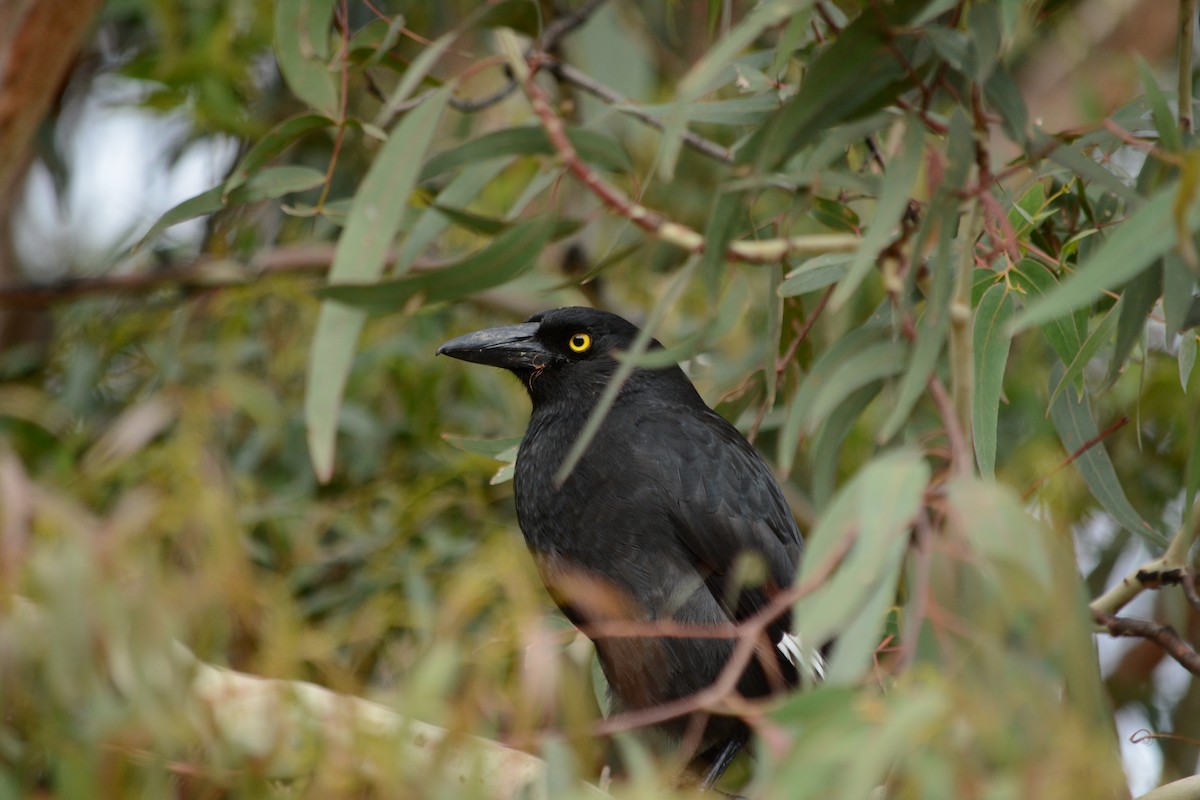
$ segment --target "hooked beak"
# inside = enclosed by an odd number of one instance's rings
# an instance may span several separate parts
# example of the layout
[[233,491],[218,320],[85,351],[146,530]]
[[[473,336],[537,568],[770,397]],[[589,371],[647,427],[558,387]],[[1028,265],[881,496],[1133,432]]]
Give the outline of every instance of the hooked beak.
[[446,355],[465,361],[503,368],[514,371],[527,371],[536,369],[556,359],[556,355],[544,347],[536,338],[539,323],[523,323],[515,325],[488,328],[458,337],[444,343],[437,349],[437,355]]

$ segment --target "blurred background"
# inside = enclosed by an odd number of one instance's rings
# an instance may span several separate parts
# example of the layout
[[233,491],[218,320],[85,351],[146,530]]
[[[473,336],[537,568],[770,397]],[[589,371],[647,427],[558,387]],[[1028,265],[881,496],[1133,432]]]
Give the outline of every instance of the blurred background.
[[[183,642],[203,661],[379,700],[406,716],[549,755],[566,777],[595,778],[607,744],[589,735],[603,702],[589,647],[550,606],[519,536],[505,467],[524,428],[529,402],[511,376],[433,358],[438,344],[456,334],[560,305],[600,305],[642,322],[675,284],[687,253],[647,236],[574,180],[546,145],[523,142],[486,159],[458,148],[535,122],[520,90],[477,110],[450,109],[441,117],[381,272],[389,281],[453,266],[539,214],[562,222],[512,275],[403,287],[371,311],[344,367],[328,475],[315,471],[305,393],[322,354],[314,348],[322,297],[356,194],[411,100],[453,82],[456,97],[484,100],[508,83],[494,31],[504,26],[528,37],[583,4],[236,0],[11,0],[0,7],[0,578],[0,794],[7,796],[349,794],[368,790],[327,775],[281,790],[251,768],[207,757],[176,716],[179,685],[152,667],[171,642]],[[785,442],[786,402],[825,351],[869,317],[886,292],[878,277],[836,311],[823,312],[822,283],[787,295],[778,288],[799,257],[783,265],[724,266],[717,287],[696,278],[665,311],[657,338],[686,345],[686,367],[703,395],[789,471],[786,491],[803,528],[811,529],[838,488],[875,455],[886,402],[862,396],[832,461],[813,467],[820,436]],[[661,133],[621,110],[630,103],[668,120],[682,80],[753,11],[749,1],[636,3],[613,0],[556,43],[554,54],[610,91],[605,100],[566,80],[553,84],[557,113],[595,138],[576,143],[583,157],[641,203],[705,234],[729,164],[685,146],[666,176]],[[1068,143],[1100,131],[1108,174],[1136,186],[1145,153],[1104,128],[1104,119],[1146,119],[1145,72],[1174,87],[1180,41],[1179,4],[1157,0],[1048,0],[1044,2],[926,3],[914,25],[944,24],[968,41],[987,34],[956,14],[993,5],[1000,29],[994,48],[1034,125]],[[1085,592],[1093,596],[1160,551],[1116,521],[1075,468],[1046,409],[1051,362],[1041,339],[1016,338],[1009,353],[994,471],[1048,527],[1073,542]],[[1178,366],[1179,337],[1164,328],[1159,307],[1123,376],[1091,400],[1099,428],[1129,418],[1103,441],[1129,504],[1158,532],[1179,527],[1197,482],[1195,379]],[[1121,772],[1134,795],[1196,771],[1200,683],[1152,642],[1096,638],[1121,761],[1097,755],[1096,780]],[[890,117],[841,138],[797,196],[756,198],[754,234],[856,232],[869,225],[874,189],[855,184],[871,157],[864,136],[891,155]],[[763,52],[717,82],[710,115],[689,118],[691,129],[721,149],[740,145],[780,103],[768,61],[790,29],[785,18],[739,48]],[[982,754],[978,781],[943,776],[952,796],[1054,796],[1028,775],[1037,755],[1009,756]],[[808,22],[793,43],[803,61],[872,3],[795,3]],[[1009,214],[1036,184],[1043,192],[1032,227],[1060,212],[1076,188],[1067,178],[1025,172],[995,191]],[[1176,593],[1142,595],[1130,611],[1168,621],[1196,642],[1200,615]],[[388,797],[458,796],[424,771],[399,765],[371,791]],[[1024,236],[1049,251],[1054,234],[1084,242],[1124,209],[1108,193],[1086,232],[1056,220]],[[1032,147],[991,125],[993,171],[1020,164]],[[935,411],[921,405],[900,439],[934,449]],[[924,161],[914,196],[931,199],[933,161]],[[630,791],[655,797],[656,771],[648,766]],[[759,785],[770,796],[794,796],[776,772]],[[812,337],[790,348],[787,333],[812,318]],[[1130,741],[1143,728],[1177,737]],[[434,170],[439,152],[459,159]]]

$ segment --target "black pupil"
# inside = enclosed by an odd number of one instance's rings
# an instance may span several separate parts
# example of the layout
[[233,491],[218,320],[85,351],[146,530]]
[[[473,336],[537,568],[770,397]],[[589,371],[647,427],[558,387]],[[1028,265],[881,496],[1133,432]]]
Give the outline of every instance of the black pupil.
[[572,345],[577,348],[581,348],[585,345],[586,339],[583,334],[576,334],[572,339]]

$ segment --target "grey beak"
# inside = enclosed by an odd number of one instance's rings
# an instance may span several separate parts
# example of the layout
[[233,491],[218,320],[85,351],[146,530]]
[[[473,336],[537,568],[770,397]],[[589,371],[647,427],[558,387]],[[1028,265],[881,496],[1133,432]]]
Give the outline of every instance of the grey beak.
[[539,328],[539,323],[523,323],[515,325],[484,329],[449,340],[438,348],[437,355],[447,355],[461,360],[513,370],[530,370],[556,357],[535,338]]

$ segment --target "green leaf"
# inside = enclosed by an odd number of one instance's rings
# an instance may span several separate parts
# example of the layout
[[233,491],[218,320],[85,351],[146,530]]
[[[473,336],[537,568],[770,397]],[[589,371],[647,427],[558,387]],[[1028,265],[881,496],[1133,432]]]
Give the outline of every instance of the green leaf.
[[499,458],[501,454],[511,450],[520,444],[522,437],[507,437],[496,439],[483,439],[460,436],[443,432],[442,438],[452,446],[462,451],[495,459]]
[[1055,387],[1051,395],[1050,403],[1053,404],[1068,384],[1076,384],[1082,394],[1083,390],[1083,371],[1102,346],[1106,345],[1110,340],[1120,315],[1120,308],[1123,304],[1123,299],[1118,301],[1100,322],[1092,333],[1085,341],[1073,359],[1062,374],[1062,378]]
[[[739,163],[754,163],[760,172],[771,172],[786,159],[813,142],[821,131],[845,121],[870,114],[883,108],[911,84],[913,72],[922,71],[933,52],[932,48],[921,47],[917,34],[904,31],[904,24],[919,10],[922,3],[901,2],[879,7],[874,13],[862,13],[848,26],[810,63],[799,91],[779,112],[771,116],[738,153]],[[901,53],[908,64],[902,64],[896,53]],[[849,64],[857,65],[855,69],[846,69]]]
[[184,201],[165,212],[151,227],[138,242],[138,246],[147,241],[163,230],[176,224],[216,212],[230,205],[246,204],[279,197],[289,193],[308,190],[324,184],[325,174],[309,167],[297,166],[282,166],[262,170],[256,173],[244,184],[226,195],[221,185]]
[[[516,223],[509,220],[482,215],[436,202],[432,208],[445,216],[455,224],[469,231],[487,236],[495,236],[513,227]],[[574,234],[582,227],[583,221],[567,218],[555,219],[551,240],[556,240]]]
[[[1114,227],[1112,234],[1085,264],[1050,293],[1027,306],[1014,320],[1014,330],[1021,330],[1054,319],[1093,302],[1109,290],[1121,285],[1142,272],[1176,245],[1179,239],[1174,207],[1180,200],[1180,183],[1175,181],[1158,192],[1120,225]],[[1186,216],[1186,228],[1193,233],[1200,224],[1200,211],[1195,204],[1188,202]]]
[[508,156],[469,165],[460,171],[437,196],[433,206],[423,209],[400,246],[392,272],[396,277],[405,274],[419,255],[427,249],[450,224],[450,217],[438,211],[438,206],[461,207],[475,200],[486,186],[502,172],[512,161]]
[[[446,172],[470,163],[506,156],[533,155],[552,155],[556,152],[542,128],[538,126],[524,126],[504,129],[489,133],[438,154],[429,160],[421,173],[420,182],[424,183]],[[629,157],[617,142],[608,136],[587,129],[569,128],[566,135],[581,158],[589,164],[607,170],[619,172],[633,169]]]
[[700,97],[712,90],[712,85],[733,61],[765,31],[793,17],[809,14],[813,0],[768,0],[754,6],[740,23],[705,53],[691,68],[679,83],[675,101],[664,118],[664,125],[658,159],[660,176],[668,181],[673,177],[690,109]]
[[704,248],[701,258],[700,271],[711,297],[715,298],[726,263],[726,252],[739,227],[739,223],[743,215],[743,192],[722,192],[717,195],[709,215],[704,235]]
[[842,279],[848,271],[852,254],[842,253],[830,253],[805,261],[788,273],[778,288],[778,292],[781,297],[788,297],[808,293],[828,286]]
[[1160,145],[1169,152],[1178,153],[1183,151],[1183,143],[1178,126],[1149,64],[1139,56],[1134,56],[1139,72],[1159,137]]
[[812,401],[805,419],[806,430],[810,433],[816,430],[825,420],[827,416],[855,391],[876,381],[893,376],[903,371],[908,348],[907,341],[879,341],[837,365],[826,381],[815,387]]
[[1133,279],[1125,288],[1122,294],[1122,307],[1118,321],[1116,337],[1106,382],[1110,384],[1117,379],[1134,346],[1141,337],[1146,326],[1147,317],[1162,295],[1163,271],[1161,262],[1156,262],[1150,268]]
[[1040,525],[1022,507],[1020,499],[1007,487],[970,476],[958,476],[945,486],[948,517],[954,531],[985,559],[982,569],[997,565],[1005,565],[1018,569],[1024,578],[1032,579],[1035,591],[1047,589],[1055,578]]
[[810,447],[811,493],[813,501],[818,507],[824,505],[834,493],[841,449],[854,424],[872,400],[879,395],[883,387],[882,382],[875,382],[850,394],[831,414],[817,432]]
[[779,461],[784,474],[790,472],[802,431],[809,416],[810,408],[819,387],[827,383],[837,368],[845,361],[885,337],[889,332],[876,319],[851,331],[837,340],[817,361],[789,403],[779,438]]
[[277,63],[284,80],[298,98],[328,117],[339,117],[338,91],[333,73],[322,59],[328,56],[328,31],[335,0],[279,0],[275,7],[275,30],[274,45]]
[[1011,341],[1006,325],[1014,312],[1013,302],[1003,281],[998,281],[983,295],[975,314],[973,333],[975,388],[973,399],[973,418],[974,448],[980,474],[988,479],[994,477],[997,437],[998,412]]
[[838,310],[852,297],[869,271],[876,266],[880,252],[889,244],[895,234],[895,229],[905,212],[920,167],[924,138],[924,128],[916,119],[910,118],[906,120],[905,134],[898,156],[890,160],[877,204],[871,218],[871,223],[850,263],[846,276],[842,279],[830,300],[831,309]]
[[[936,234],[938,239],[930,265],[933,286],[929,287],[925,310],[917,324],[917,339],[894,400],[892,410],[877,433],[879,441],[888,441],[897,433],[926,389],[930,376],[936,367],[949,330],[949,308],[955,280],[956,233],[959,229],[960,205],[956,190],[966,182],[973,146],[972,128],[962,111],[956,111],[950,122],[950,136],[947,153],[949,164],[943,183],[926,216],[916,251],[921,252],[925,238]],[[974,241],[962,241],[957,243],[960,249],[974,247]]]
[[313,114],[304,114],[287,119],[277,125],[261,138],[246,154],[227,179],[223,188],[223,198],[227,199],[229,194],[244,184],[256,173],[298,139],[310,132],[335,125],[334,121],[327,117]]
[[973,73],[972,78],[976,83],[985,83],[1000,62],[999,56],[1002,44],[1002,24],[998,7],[994,4],[973,4],[968,11],[967,29],[971,34],[971,49]]
[[373,120],[373,124],[379,127],[387,127],[398,109],[411,95],[449,45],[459,36],[457,28],[442,35],[430,44],[422,48],[420,52],[405,71],[396,88],[390,93],[386,102]]
[[[1050,415],[1068,456],[1075,453],[1087,443],[1094,443],[1074,460],[1093,496],[1116,523],[1154,545],[1162,547],[1167,544],[1166,537],[1151,527],[1130,504],[1123,490],[1103,442],[1095,441],[1099,434],[1092,415],[1087,393],[1077,400],[1071,392],[1062,392],[1050,406]],[[1056,365],[1051,374],[1051,386],[1062,383],[1063,373],[1061,365]]]
[[[1088,312],[1084,309],[1077,309],[1073,314],[1053,319],[1040,326],[1041,332],[1057,353],[1064,364],[1071,364],[1078,354],[1087,333]],[[1058,280],[1050,270],[1040,263],[1031,259],[1022,259],[1009,273],[1013,281],[1025,292],[1026,298],[1023,303],[1030,302],[1049,292],[1058,285]]]
[[[431,143],[443,111],[451,95],[452,85],[439,90],[402,119],[374,160],[360,186],[338,244],[329,275],[329,283],[364,282],[377,280],[383,269],[387,253],[401,221],[421,168],[421,159]],[[317,478],[324,482],[332,476],[337,425],[343,390],[353,361],[354,350],[366,316],[362,311],[326,301],[321,308],[310,358],[305,400],[305,415],[310,453]]]
[[513,227],[499,236],[485,248],[451,265],[434,270],[410,274],[395,280],[377,283],[332,285],[317,291],[318,296],[326,300],[333,300],[366,312],[387,313],[403,309],[413,297],[422,296],[426,304],[458,298],[507,283],[533,266],[555,230],[556,221],[551,217],[542,217]]
[[[1087,155],[1078,147],[1064,145],[1051,151],[1048,158],[1063,167],[1070,173],[1083,179],[1088,184],[1094,184],[1111,192],[1134,208],[1143,204],[1143,199],[1134,188]],[[1045,147],[1049,142],[1044,136],[1033,142],[1033,147]]]
[[1181,336],[1177,359],[1180,379],[1183,390],[1186,394],[1191,373],[1195,363],[1197,351],[1197,340],[1195,334],[1187,333]]
[[1196,277],[1182,257],[1177,253],[1172,252],[1163,257],[1163,306],[1167,340],[1184,330],[1188,312],[1191,306],[1196,282]]
[[[794,618],[797,633],[808,648],[821,646],[841,632],[866,609],[879,582],[899,571],[912,522],[923,503],[924,494],[931,476],[929,467],[918,453],[903,448],[878,457],[859,471],[824,510],[816,526],[806,539],[807,549],[799,577],[801,583],[829,568],[829,560],[850,543],[839,564],[817,590],[797,601]],[[874,620],[874,631],[881,630],[884,620],[881,613]]]

